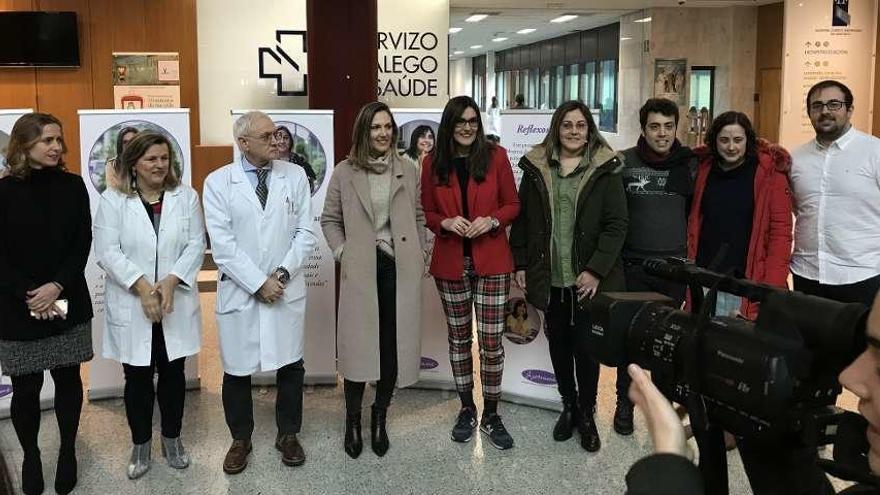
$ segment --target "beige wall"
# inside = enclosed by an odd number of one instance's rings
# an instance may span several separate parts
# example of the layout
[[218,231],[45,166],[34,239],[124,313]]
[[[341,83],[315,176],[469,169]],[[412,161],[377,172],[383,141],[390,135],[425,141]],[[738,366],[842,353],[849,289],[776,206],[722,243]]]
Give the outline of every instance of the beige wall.
[[[757,9],[753,7],[729,7],[725,8],[651,8],[650,51],[644,58],[644,69],[647,76],[642,78],[643,92],[650,96],[655,59],[687,59],[688,68],[695,66],[715,66],[714,115],[730,110],[742,111],[753,118],[755,83],[757,20]],[[682,113],[688,109],[683,106]]]

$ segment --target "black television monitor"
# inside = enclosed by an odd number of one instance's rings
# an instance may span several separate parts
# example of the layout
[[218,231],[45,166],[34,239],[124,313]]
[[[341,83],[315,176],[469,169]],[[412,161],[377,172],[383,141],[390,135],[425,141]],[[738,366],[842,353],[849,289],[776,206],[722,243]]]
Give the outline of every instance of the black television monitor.
[[8,12],[0,12],[0,67],[80,67],[77,19],[76,12]]

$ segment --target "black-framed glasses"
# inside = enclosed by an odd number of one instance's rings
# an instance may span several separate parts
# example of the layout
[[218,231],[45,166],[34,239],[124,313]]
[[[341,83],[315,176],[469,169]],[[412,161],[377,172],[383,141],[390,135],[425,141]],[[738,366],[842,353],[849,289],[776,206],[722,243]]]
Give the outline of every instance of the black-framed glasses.
[[830,100],[826,102],[816,101],[810,104],[810,111],[816,113],[822,112],[825,107],[830,111],[839,111],[845,106],[845,102],[838,100]]
[[479,128],[480,124],[478,118],[475,117],[467,120],[463,119],[457,119],[454,124],[456,129],[464,129],[466,126],[470,128],[475,129]]

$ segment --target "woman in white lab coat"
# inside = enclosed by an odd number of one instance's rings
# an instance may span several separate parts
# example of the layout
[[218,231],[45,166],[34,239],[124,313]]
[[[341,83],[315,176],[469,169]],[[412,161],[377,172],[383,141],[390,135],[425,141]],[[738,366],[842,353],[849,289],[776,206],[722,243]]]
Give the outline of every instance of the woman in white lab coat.
[[[122,155],[119,168],[120,185],[106,190],[102,196],[94,224],[95,250],[99,265],[106,271],[105,298],[105,328],[103,338],[103,356],[122,363],[126,380],[124,397],[128,422],[132,433],[133,449],[127,472],[130,479],[141,477],[150,467],[153,401],[157,395],[161,414],[162,452],[171,467],[181,469],[188,467],[189,459],[180,439],[185,393],[184,358],[199,352],[201,323],[197,277],[205,252],[205,230],[197,193],[191,187],[181,184],[172,148],[164,135],[153,132],[141,132],[131,141]],[[153,374],[158,371],[157,391],[153,386]]]

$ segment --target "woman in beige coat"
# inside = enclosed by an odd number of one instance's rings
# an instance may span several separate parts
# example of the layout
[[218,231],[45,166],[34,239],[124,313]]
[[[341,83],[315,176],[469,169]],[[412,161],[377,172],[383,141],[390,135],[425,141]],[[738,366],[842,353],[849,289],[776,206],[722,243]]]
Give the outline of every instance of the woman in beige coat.
[[421,351],[421,280],[425,264],[424,252],[426,244],[423,213],[419,197],[419,177],[416,169],[402,161],[394,148],[397,141],[398,128],[387,105],[376,101],[364,106],[357,117],[353,131],[353,145],[348,158],[337,165],[331,179],[321,220],[322,229],[335,258],[341,263],[341,284],[338,317],[338,365],[344,380],[346,407],[345,452],[353,458],[359,457],[362,449],[361,426],[361,408],[365,382],[377,380],[376,397],[371,416],[371,447],[378,456],[383,456],[390,446],[386,431],[386,413],[397,380],[403,386],[411,385],[418,379]]

